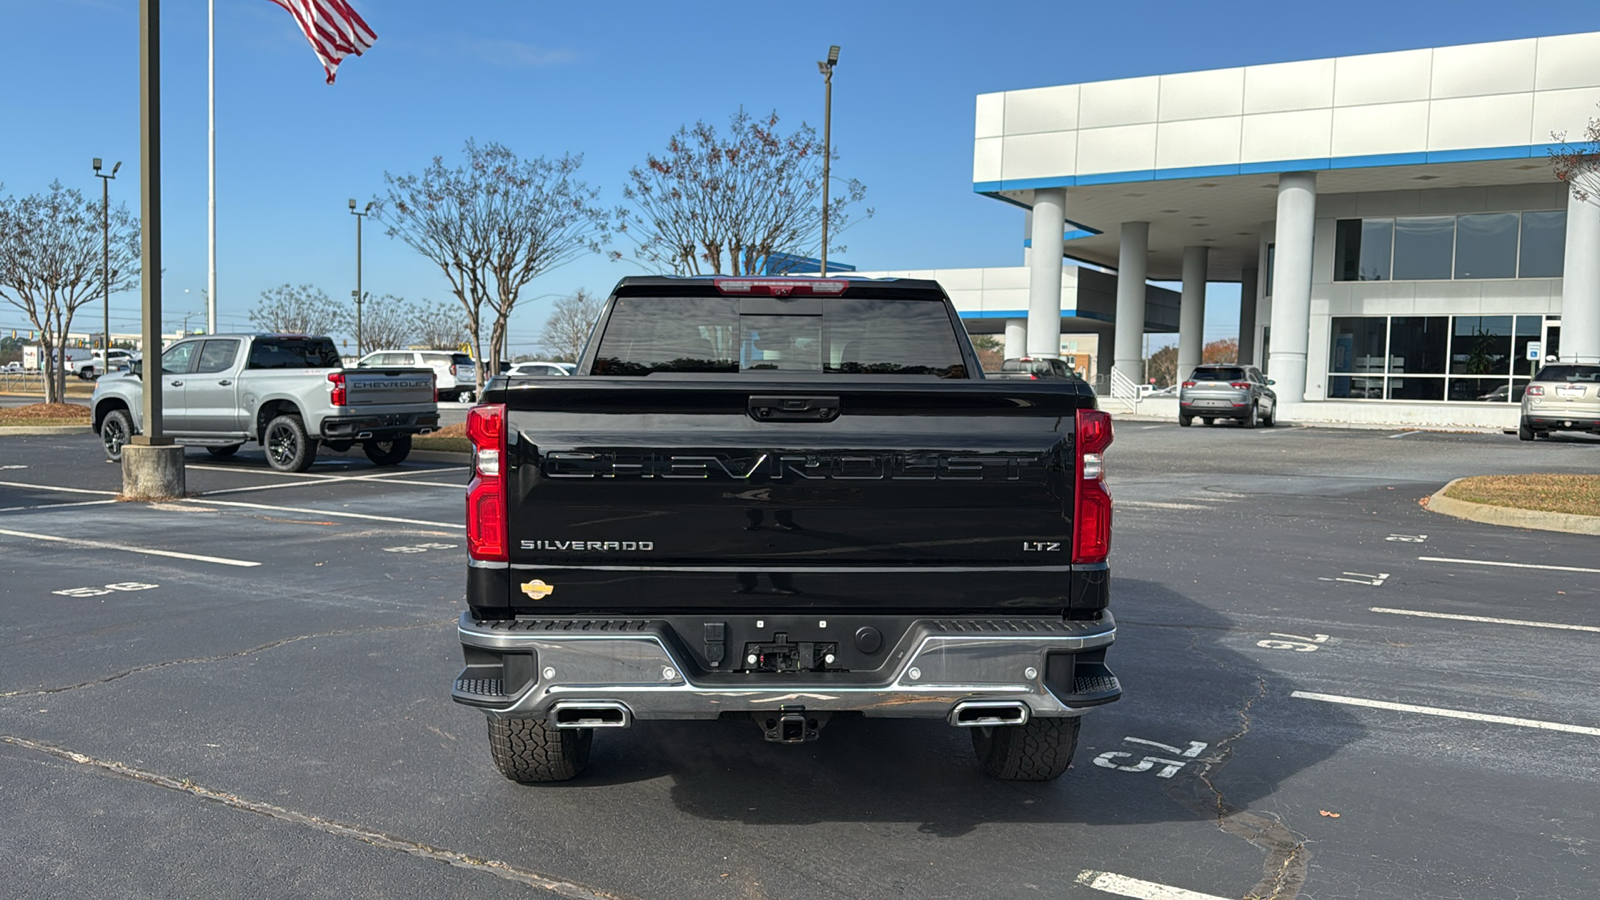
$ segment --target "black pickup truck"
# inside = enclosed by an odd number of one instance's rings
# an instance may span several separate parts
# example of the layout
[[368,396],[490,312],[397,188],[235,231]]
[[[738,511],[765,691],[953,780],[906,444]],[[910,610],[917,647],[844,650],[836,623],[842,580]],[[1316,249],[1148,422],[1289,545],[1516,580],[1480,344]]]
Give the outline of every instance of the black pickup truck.
[[454,684],[453,699],[487,714],[491,753],[502,774],[521,783],[568,780],[585,767],[594,731],[649,719],[751,718],[769,741],[811,741],[834,714],[935,719],[970,729],[982,767],[999,779],[1046,780],[1062,774],[1073,757],[1081,714],[1122,694],[1104,656],[1114,638],[1108,557],[1112,510],[1101,464],[1113,430],[1088,386],[1079,380],[986,381],[954,309],[938,284],[927,280],[691,277],[629,277],[612,292],[573,378],[501,377],[489,385],[466,423],[476,454],[467,498],[468,608],[458,623],[466,664]]

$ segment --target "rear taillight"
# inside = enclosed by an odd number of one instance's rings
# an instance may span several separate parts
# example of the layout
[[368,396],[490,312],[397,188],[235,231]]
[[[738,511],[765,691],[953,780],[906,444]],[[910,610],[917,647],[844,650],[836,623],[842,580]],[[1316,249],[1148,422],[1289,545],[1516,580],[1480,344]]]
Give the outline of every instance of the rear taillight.
[[509,557],[507,514],[507,494],[504,467],[506,447],[506,408],[503,403],[475,406],[467,412],[466,432],[474,447],[473,476],[467,491],[467,535],[469,556],[476,560],[506,561]]
[[449,374],[453,377],[458,377],[458,370],[456,364],[451,364],[449,367]]
[[1230,387],[1235,388],[1233,389],[1247,390],[1251,388],[1251,383],[1247,382],[1230,382]]
[[713,281],[719,293],[773,296],[841,296],[848,287],[848,282],[841,280],[830,280],[803,278],[718,278]]
[[1532,396],[1544,396],[1545,392],[1543,387],[1538,385],[1532,385],[1526,388],[1526,394]]
[[341,371],[328,374],[327,379],[333,386],[330,393],[330,403],[336,407],[345,406],[347,402],[347,392],[345,376]]
[[1077,563],[1102,563],[1108,557],[1111,533],[1112,500],[1104,480],[1103,453],[1113,441],[1113,429],[1110,415],[1100,410],[1078,410],[1076,417],[1075,507],[1072,562]]
[[434,375],[431,380],[432,381],[433,397],[433,402],[437,404],[439,397],[437,381],[438,381],[437,375]]
[[1189,381],[1185,381],[1181,384],[1183,388],[1192,388],[1196,386],[1196,382],[1191,380]]

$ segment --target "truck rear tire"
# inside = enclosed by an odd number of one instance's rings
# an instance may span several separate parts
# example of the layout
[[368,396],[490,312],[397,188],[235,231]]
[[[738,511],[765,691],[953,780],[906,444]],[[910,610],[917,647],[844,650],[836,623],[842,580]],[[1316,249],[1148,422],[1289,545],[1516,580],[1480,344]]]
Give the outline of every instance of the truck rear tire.
[[998,779],[1014,781],[1046,781],[1055,779],[1067,770],[1075,752],[1081,723],[1079,717],[1062,718],[1031,718],[1022,725],[972,729],[972,739],[978,760],[987,774]]
[[363,450],[370,461],[379,466],[388,466],[397,465],[407,458],[412,448],[412,436],[407,435],[387,440],[378,441],[370,440],[363,442]]
[[593,737],[593,729],[556,729],[543,719],[503,719],[490,717],[487,722],[491,754],[498,769],[507,779],[526,784],[568,781],[581,773],[588,763]]
[[121,408],[109,412],[101,422],[100,434],[105,452],[110,461],[120,461],[123,447],[131,440],[135,430],[129,413]]
[[263,434],[262,441],[269,464],[274,470],[289,472],[306,472],[315,460],[318,442],[309,437],[300,418],[295,415],[280,415],[270,421]]

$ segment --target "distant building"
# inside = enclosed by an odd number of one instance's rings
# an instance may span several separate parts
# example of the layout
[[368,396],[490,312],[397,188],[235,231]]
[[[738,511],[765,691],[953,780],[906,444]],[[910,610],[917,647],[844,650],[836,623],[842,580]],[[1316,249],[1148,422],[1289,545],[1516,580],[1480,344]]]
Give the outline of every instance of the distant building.
[[[1207,281],[1241,283],[1240,357],[1265,367],[1284,403],[1307,406],[1301,417],[1511,424],[1536,355],[1600,363],[1600,201],[1584,202],[1555,180],[1546,160],[1556,132],[1581,136],[1600,99],[1600,32],[1255,66],[984,94],[976,99],[974,190],[1026,209],[1027,267],[942,277],[953,296],[977,279],[981,315],[989,307],[988,272],[1005,281],[1008,345],[1020,340],[1035,354],[1056,349],[1063,322],[1109,332],[1112,363],[1131,382],[1142,382],[1142,335],[1171,328],[1171,308],[1145,280],[1182,281],[1176,312],[1180,374],[1199,363]],[[1062,266],[1064,259],[1089,263],[1113,275]],[[1018,316],[1032,333],[1012,335]]]

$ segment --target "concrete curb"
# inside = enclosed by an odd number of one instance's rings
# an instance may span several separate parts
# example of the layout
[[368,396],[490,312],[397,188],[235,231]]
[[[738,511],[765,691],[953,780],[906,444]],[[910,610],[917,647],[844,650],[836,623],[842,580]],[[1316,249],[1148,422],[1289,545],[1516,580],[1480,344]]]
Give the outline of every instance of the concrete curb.
[[89,425],[69,425],[65,426],[0,426],[0,436],[18,435],[23,436],[91,434],[94,429]]
[[1445,493],[1462,479],[1455,479],[1428,498],[1427,508],[1433,512],[1484,523],[1504,526],[1582,534],[1600,535],[1600,517],[1532,510],[1483,504],[1448,497]]

